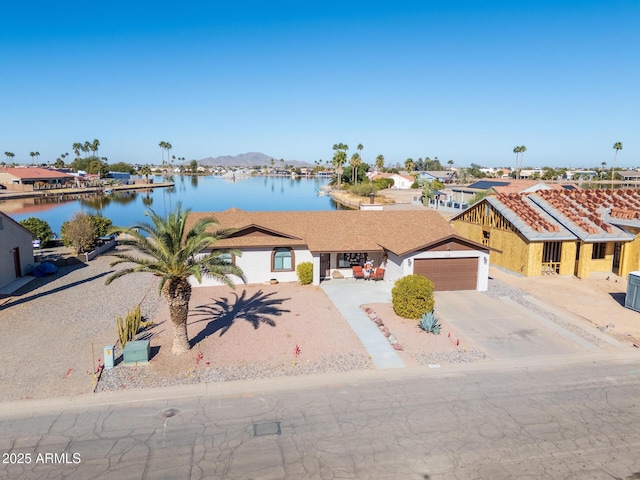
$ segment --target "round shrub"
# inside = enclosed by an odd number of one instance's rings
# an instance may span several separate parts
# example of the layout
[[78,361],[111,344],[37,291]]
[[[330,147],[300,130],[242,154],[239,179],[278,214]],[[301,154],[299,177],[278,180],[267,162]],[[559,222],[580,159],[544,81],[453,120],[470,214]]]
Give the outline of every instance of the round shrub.
[[296,270],[297,275],[299,280],[302,285],[307,285],[312,283],[313,279],[313,264],[310,262],[302,262],[297,265]]
[[432,281],[420,275],[408,275],[396,281],[392,291],[392,304],[395,313],[404,318],[415,319],[419,319],[424,313],[432,311],[434,307],[434,286]]

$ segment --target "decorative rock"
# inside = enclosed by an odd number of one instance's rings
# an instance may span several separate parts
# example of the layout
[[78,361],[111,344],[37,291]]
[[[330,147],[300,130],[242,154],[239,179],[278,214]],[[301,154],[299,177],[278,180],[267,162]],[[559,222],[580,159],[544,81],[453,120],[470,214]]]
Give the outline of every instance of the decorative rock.
[[382,333],[386,336],[384,337],[388,337],[392,334],[390,332],[387,331],[385,332]]
[[336,270],[335,269],[332,273],[332,278],[337,279],[343,279],[344,277],[344,275],[340,272]]
[[385,326],[385,327],[382,328],[382,330],[384,333],[388,333],[390,332],[389,328]]
[[368,316],[371,320],[375,320],[377,318],[376,314],[372,312],[373,313],[369,313]]
[[389,337],[390,344],[391,343],[393,343],[397,341],[395,335],[391,334]]
[[392,345],[395,350],[403,351],[404,349],[401,344],[397,343],[396,343]]
[[379,326],[384,326],[383,320],[378,317],[373,321]]

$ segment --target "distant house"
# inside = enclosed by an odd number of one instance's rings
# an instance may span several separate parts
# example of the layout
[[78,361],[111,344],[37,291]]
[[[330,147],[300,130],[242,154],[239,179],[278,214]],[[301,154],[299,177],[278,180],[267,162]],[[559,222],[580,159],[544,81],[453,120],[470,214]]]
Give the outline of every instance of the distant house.
[[[373,261],[375,266],[385,268],[384,282],[391,282],[410,274],[424,275],[433,281],[437,290],[486,290],[488,283],[488,248],[460,237],[442,216],[432,210],[390,211],[372,211],[252,212],[232,209],[223,212],[191,213],[188,221],[191,226],[200,218],[212,216],[219,222],[217,228],[236,230],[233,235],[213,245],[214,250],[235,249],[241,252],[241,256],[225,254],[228,261],[242,268],[247,283],[264,283],[274,279],[280,282],[297,282],[296,266],[303,262],[311,262],[313,266],[313,285],[337,275],[352,278],[352,266],[362,264],[367,260]],[[207,276],[202,285],[218,285],[213,278]]]
[[454,170],[447,170],[445,171],[422,171],[418,173],[418,178],[422,180],[429,181],[437,180],[443,183],[450,183],[454,180],[456,175]]
[[0,167],[0,183],[6,186],[8,190],[27,191],[31,191],[41,188],[55,188],[70,187],[76,184],[76,178],[72,175],[52,169],[32,167]]
[[592,272],[610,272],[624,277],[631,271],[640,270],[640,190],[582,190],[561,188],[540,190],[526,193],[505,193],[489,196],[452,218],[454,229],[463,237],[491,248],[491,263],[527,276],[537,276],[547,274],[574,275],[580,278],[589,277]]
[[26,275],[34,263],[33,248],[33,236],[30,231],[5,214],[0,211],[0,289],[9,284],[18,278]]
[[392,179],[394,183],[391,189],[410,189],[415,181],[415,177],[408,175],[399,174],[391,173],[376,172],[366,175],[372,180],[383,178]]

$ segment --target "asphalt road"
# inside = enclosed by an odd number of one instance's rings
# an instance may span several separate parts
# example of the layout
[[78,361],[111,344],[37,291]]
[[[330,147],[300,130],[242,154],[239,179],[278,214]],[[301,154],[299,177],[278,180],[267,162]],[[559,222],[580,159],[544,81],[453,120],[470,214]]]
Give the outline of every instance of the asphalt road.
[[626,479],[640,479],[640,357],[627,354],[615,356],[593,355],[561,357],[522,366],[506,362],[498,364],[483,363],[438,369],[418,368],[302,379],[298,378],[208,386],[207,394],[199,394],[195,387],[93,396],[71,402],[0,404],[0,478],[7,479],[142,479],[322,479],[343,478],[366,479]]

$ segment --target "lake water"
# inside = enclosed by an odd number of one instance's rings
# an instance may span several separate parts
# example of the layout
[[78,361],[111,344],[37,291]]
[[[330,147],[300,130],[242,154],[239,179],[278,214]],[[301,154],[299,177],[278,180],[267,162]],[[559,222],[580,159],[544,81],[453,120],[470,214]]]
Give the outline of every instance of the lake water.
[[[317,196],[319,188],[328,183],[328,179],[310,179],[283,177],[250,177],[233,181],[213,176],[192,176],[176,175],[168,179],[176,184],[171,188],[158,188],[147,191],[116,192],[110,195],[87,195],[72,197],[35,198],[0,201],[0,210],[18,221],[34,216],[43,219],[49,223],[53,231],[59,234],[62,223],[73,218],[74,214],[80,210],[88,214],[99,214],[112,220],[114,225],[127,227],[145,220],[144,212],[150,208],[161,214],[171,211],[178,201],[182,202],[183,208],[190,208],[194,211],[222,211],[233,207],[249,211],[263,211],[296,210],[300,211],[321,210],[332,210],[338,208],[330,196]],[[168,181],[167,177],[155,176],[154,182]]]

